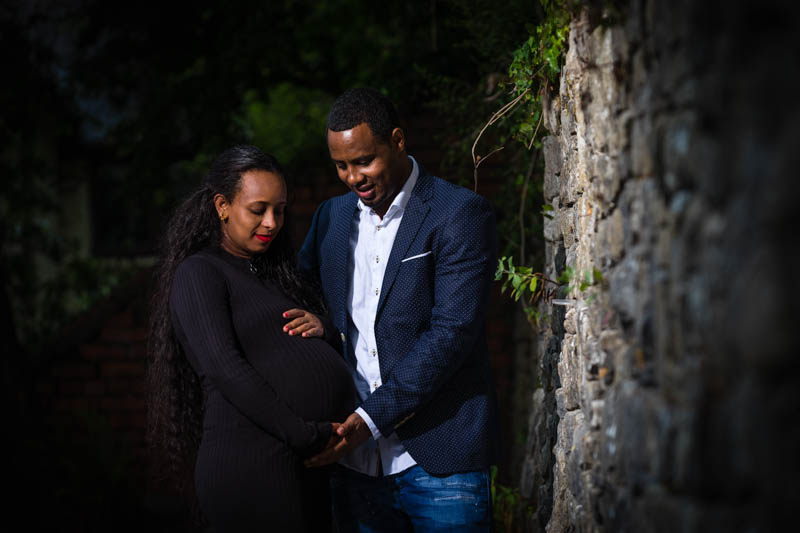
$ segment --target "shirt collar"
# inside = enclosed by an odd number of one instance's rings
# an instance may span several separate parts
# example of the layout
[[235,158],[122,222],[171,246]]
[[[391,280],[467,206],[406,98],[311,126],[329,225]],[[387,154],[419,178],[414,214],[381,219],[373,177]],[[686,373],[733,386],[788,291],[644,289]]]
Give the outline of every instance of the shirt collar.
[[[412,163],[412,169],[410,175],[401,189],[393,200],[383,218],[390,216],[395,212],[404,210],[408,202],[419,175],[419,167],[415,159],[409,155],[408,157]],[[359,199],[357,203],[359,210],[364,211],[371,212],[371,208],[369,208]]]

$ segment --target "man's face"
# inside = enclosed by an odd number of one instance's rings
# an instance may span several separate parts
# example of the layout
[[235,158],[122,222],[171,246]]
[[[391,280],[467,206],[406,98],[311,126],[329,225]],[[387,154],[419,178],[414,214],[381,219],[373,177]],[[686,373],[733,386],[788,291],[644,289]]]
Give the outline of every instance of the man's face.
[[327,136],[330,155],[336,167],[340,180],[359,196],[363,203],[371,208],[382,218],[384,214],[410,174],[410,163],[406,155],[404,135],[401,129],[395,128],[388,143],[374,136],[367,123],[362,123],[351,129],[338,132],[329,130]]

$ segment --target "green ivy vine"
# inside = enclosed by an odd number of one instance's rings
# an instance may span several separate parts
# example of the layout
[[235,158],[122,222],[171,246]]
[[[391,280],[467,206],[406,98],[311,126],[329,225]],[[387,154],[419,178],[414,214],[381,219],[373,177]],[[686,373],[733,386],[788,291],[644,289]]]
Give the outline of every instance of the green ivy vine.
[[[496,111],[476,137],[472,147],[474,182],[477,189],[479,167],[487,158],[505,148],[505,144],[494,148],[485,155],[477,154],[477,148],[482,135],[491,126],[502,119],[511,122],[505,126],[511,130],[510,139],[521,143],[531,155],[527,171],[519,182],[518,233],[517,261],[523,265],[529,261],[525,248],[526,216],[528,199],[542,146],[544,131],[541,127],[543,118],[542,102],[546,92],[557,90],[558,80],[566,49],[570,22],[577,3],[570,0],[539,0],[545,15],[539,24],[526,26],[529,36],[513,53],[506,80],[500,84],[512,94],[511,100]],[[516,301],[520,301],[531,325],[538,325],[541,317],[536,305],[540,299],[551,299],[564,281],[549,279],[529,266],[514,266],[514,256],[503,256],[499,261],[495,280],[504,280],[503,292],[511,285],[511,295]]]

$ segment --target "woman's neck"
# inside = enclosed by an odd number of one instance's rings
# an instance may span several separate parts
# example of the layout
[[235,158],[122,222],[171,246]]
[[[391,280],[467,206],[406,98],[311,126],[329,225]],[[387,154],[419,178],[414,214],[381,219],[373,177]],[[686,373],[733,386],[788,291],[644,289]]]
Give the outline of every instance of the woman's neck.
[[235,257],[246,259],[252,259],[252,254],[248,253],[248,252],[237,247],[231,242],[223,236],[220,243],[220,248],[227,253]]

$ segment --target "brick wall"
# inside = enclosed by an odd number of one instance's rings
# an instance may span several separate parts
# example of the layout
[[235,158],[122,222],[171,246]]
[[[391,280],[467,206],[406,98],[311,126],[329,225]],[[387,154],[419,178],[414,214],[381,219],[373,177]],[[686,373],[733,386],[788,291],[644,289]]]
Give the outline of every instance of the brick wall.
[[138,456],[142,456],[144,451],[145,406],[143,380],[145,372],[146,352],[145,346],[146,330],[143,322],[135,320],[132,310],[124,309],[106,318],[96,338],[60,353],[36,379],[36,390],[48,412],[46,418],[51,424],[62,426],[79,425],[76,419],[86,412],[91,412],[107,419],[111,427],[120,433]]

